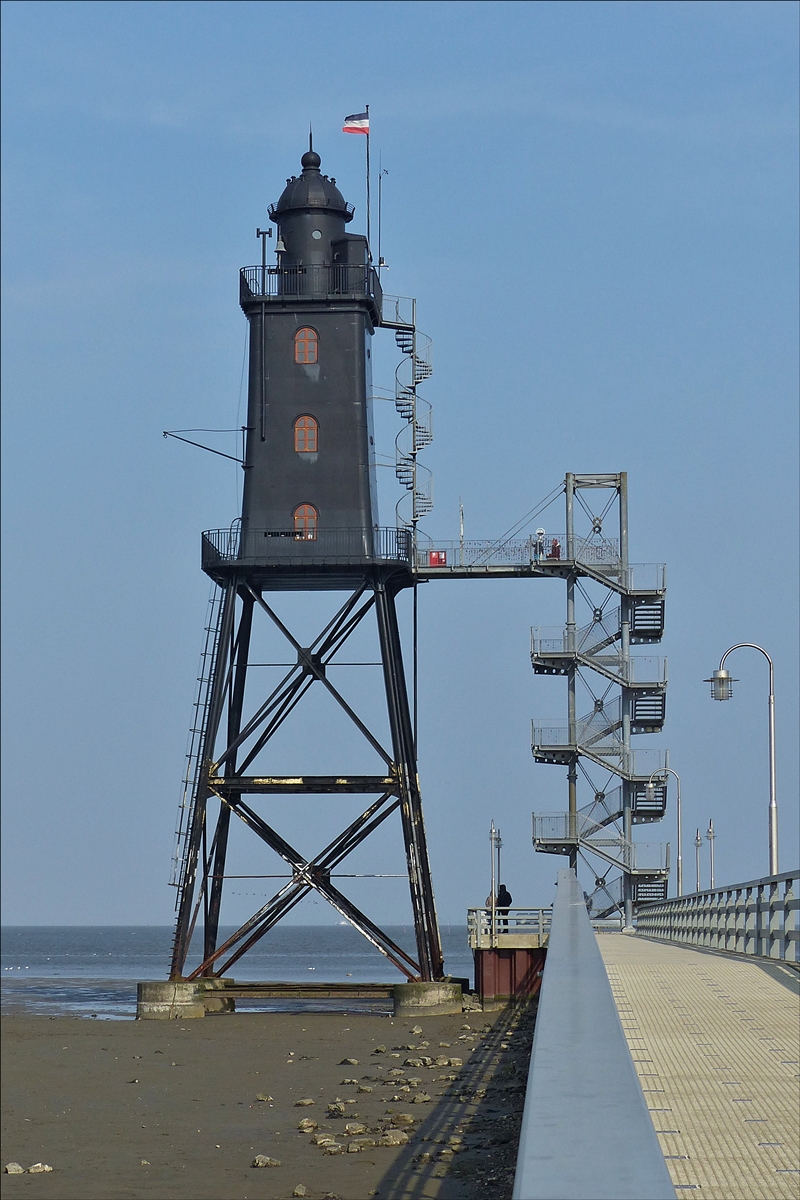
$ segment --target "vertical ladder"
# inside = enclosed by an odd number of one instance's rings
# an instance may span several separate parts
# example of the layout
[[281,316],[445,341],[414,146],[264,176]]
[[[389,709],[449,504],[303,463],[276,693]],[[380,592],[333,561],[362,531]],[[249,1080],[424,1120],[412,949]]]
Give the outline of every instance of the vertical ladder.
[[176,908],[179,901],[185,873],[192,800],[194,796],[200,767],[200,758],[211,693],[211,685],[218,653],[223,606],[224,590],[213,582],[209,599],[203,647],[200,659],[195,700],[187,743],[186,764],[176,825],[175,843],[169,884],[178,890],[176,898]]

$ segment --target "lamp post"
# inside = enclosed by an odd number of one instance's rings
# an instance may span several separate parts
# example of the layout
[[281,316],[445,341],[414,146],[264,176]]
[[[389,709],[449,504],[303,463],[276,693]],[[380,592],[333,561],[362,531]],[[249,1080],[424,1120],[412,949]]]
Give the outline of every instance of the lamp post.
[[713,821],[710,818],[708,830],[706,834],[710,847],[710,887],[713,891],[715,885],[714,844],[716,835],[713,826]]
[[702,838],[698,827],[696,831],[695,845],[696,855],[695,854],[696,866],[696,890],[698,893],[701,889],[701,860]]
[[655,798],[655,789],[653,781],[654,776],[658,775],[665,776],[670,773],[675,779],[677,785],[676,808],[677,830],[677,857],[676,870],[677,896],[683,895],[682,844],[682,818],[681,781],[679,775],[670,766],[653,770],[646,786],[647,802],[652,803]]
[[496,938],[496,899],[500,876],[500,851],[502,844],[499,830],[492,820],[490,828],[491,880],[490,904],[491,914],[490,946],[494,947]]
[[713,699],[721,701],[732,699],[732,683],[736,682],[724,667],[725,661],[730,653],[741,648],[752,648],[758,650],[766,658],[769,665],[769,750],[770,792],[768,815],[769,867],[770,875],[776,875],[778,871],[778,841],[775,754],[774,672],[774,664],[769,654],[759,645],[752,643],[739,643],[729,648],[722,656],[719,667],[706,682],[711,682],[711,695]]

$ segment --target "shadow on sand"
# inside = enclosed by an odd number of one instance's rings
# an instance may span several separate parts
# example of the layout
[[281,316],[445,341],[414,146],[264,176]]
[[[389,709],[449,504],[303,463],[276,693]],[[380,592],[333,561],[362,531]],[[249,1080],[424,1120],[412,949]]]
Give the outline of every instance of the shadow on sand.
[[[382,1178],[377,1193],[381,1200],[424,1200],[432,1196],[445,1200],[467,1200],[474,1195],[500,1200],[511,1197],[537,1002],[536,998],[527,1005],[504,1009],[434,1107],[420,1124],[413,1139],[394,1162],[390,1173]],[[464,1014],[473,1017],[473,1027],[480,1028],[476,1014]]]

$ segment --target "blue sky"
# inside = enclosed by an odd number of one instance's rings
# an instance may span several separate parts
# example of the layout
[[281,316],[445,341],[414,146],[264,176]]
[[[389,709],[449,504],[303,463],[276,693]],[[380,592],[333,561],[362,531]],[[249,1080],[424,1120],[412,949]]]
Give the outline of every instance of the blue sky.
[[[660,738],[683,782],[688,879],[693,879],[693,829],[715,820],[718,882],[756,878],[767,872],[766,667],[753,651],[731,660],[740,681],[732,704],[713,705],[702,681],[733,642],[761,642],[776,658],[781,866],[797,864],[797,5],[786,3],[40,3],[4,3],[4,140],[5,767],[4,920],[10,923],[169,923],[173,904],[166,881],[208,586],[199,568],[199,530],[228,524],[239,501],[238,467],[161,438],[163,428],[240,425],[245,322],[237,303],[237,268],[259,258],[254,231],[298,164],[311,120],[324,166],[358,210],[353,228],[363,228],[363,140],[339,133],[343,116],[371,103],[374,158],[385,166],[384,288],[417,297],[419,324],[434,338],[434,443],[425,454],[436,480],[431,535],[455,538],[461,497],[469,537],[497,537],[571,471],[629,471],[632,558],[668,563],[669,720]],[[518,903],[549,902],[559,860],[532,853],[529,813],[566,806],[564,771],[532,764],[529,719],[565,714],[564,682],[531,675],[528,627],[563,621],[564,587],[543,582],[431,583],[421,591],[420,767],[440,918],[455,923],[488,892],[488,823],[494,818],[504,834],[504,875]],[[407,919],[401,881],[353,882],[352,895],[382,921]],[[402,871],[397,830],[356,861],[354,871]],[[308,829],[339,818],[299,804],[283,813],[283,829],[309,851]],[[390,335],[377,335],[375,382],[390,387],[397,355]],[[397,425],[388,405],[378,411],[379,449],[390,456]],[[381,472],[382,519],[390,524],[397,493],[391,470]],[[327,709],[319,708],[320,747],[338,736]],[[674,811],[646,837],[675,841]],[[248,914],[251,897],[230,896],[229,920]],[[377,721],[379,692],[352,684]],[[308,904],[297,919],[328,920],[326,906]],[[241,843],[242,859],[263,870],[257,849]],[[300,751],[287,732],[286,763]]]

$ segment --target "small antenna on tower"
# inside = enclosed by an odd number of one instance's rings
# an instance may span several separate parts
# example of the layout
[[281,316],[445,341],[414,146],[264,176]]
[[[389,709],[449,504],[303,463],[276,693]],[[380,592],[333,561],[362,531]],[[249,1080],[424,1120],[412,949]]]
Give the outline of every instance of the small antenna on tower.
[[382,168],[382,152],[379,152],[378,200],[378,269],[387,266],[381,254],[382,238],[382,198],[383,176],[388,175],[388,171]]
[[309,151],[313,151],[313,135],[311,121],[309,124]]

